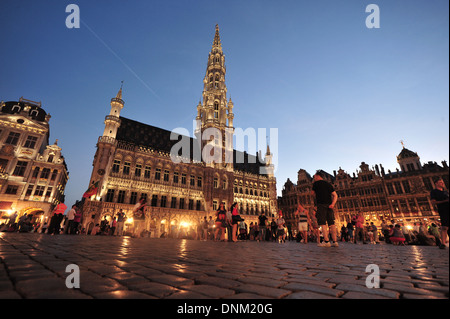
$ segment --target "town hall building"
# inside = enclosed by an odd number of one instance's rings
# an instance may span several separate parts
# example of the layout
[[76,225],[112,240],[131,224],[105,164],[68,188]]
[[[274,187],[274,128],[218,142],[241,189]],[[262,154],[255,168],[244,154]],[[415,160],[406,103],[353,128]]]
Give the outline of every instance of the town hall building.
[[[222,202],[228,210],[235,201],[238,205],[240,213],[247,224],[257,221],[257,217],[264,212],[267,217],[277,213],[276,181],[272,161],[272,155],[268,145],[265,156],[238,151],[234,149],[233,140],[234,128],[233,100],[227,98],[225,56],[222,49],[218,26],[216,25],[215,34],[211,51],[208,57],[206,73],[203,82],[202,100],[197,106],[195,138],[176,134],[164,129],[121,116],[124,104],[122,86],[116,96],[111,99],[111,111],[105,118],[104,133],[98,139],[89,186],[97,185],[97,192],[83,201],[83,227],[89,232],[93,226],[102,220],[114,218],[120,209],[127,215],[126,230],[132,230],[132,209],[140,198],[145,198],[148,203],[146,210],[145,229],[151,232],[151,237],[157,237],[164,233],[170,234],[183,228],[195,227],[205,218],[211,216],[215,219],[215,213]],[[177,142],[187,144],[189,152],[178,152]]]

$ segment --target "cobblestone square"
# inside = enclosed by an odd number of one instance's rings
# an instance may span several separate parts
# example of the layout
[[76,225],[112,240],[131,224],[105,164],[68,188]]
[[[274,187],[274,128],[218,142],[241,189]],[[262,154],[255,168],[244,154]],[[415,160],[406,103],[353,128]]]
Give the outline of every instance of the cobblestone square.
[[[303,244],[293,241],[284,243],[245,241],[235,243],[176,239],[159,239],[104,236],[51,235],[32,233],[0,233],[0,299],[52,299],[56,298],[105,299],[119,298],[124,299],[343,299],[449,299],[449,251],[427,246],[396,246],[384,244],[372,245],[341,243],[339,247],[317,247],[315,243]],[[80,272],[80,287],[71,289],[66,287],[66,281],[71,272],[66,272],[66,267],[71,264],[78,265]],[[371,264],[379,266],[380,288],[370,288],[366,287],[366,279],[372,273],[366,273],[366,267]]]

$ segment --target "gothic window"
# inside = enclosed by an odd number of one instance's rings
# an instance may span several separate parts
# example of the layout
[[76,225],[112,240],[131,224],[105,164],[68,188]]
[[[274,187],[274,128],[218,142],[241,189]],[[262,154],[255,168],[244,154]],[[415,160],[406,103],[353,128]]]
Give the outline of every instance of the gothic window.
[[16,166],[12,175],[15,176],[24,176],[24,175],[28,162],[24,161],[18,161]]
[[182,173],[181,180],[181,184],[186,185],[186,174],[184,173]]
[[151,205],[152,207],[156,207],[157,203],[158,195],[152,195]]
[[119,190],[118,195],[118,197],[117,202],[120,203],[124,203],[125,195],[125,190]]
[[198,187],[202,187],[202,177],[200,176],[198,176],[197,181],[197,185]]
[[145,178],[149,179],[151,175],[151,167],[149,166],[145,166],[144,174],[144,178]]
[[178,172],[174,172],[173,179],[173,183],[177,184],[179,181],[179,174]]
[[160,207],[166,207],[167,202],[167,198],[166,196],[162,196],[161,199]]
[[218,188],[218,177],[214,177],[214,188]]
[[124,173],[122,174],[129,175],[130,171],[130,169],[131,163],[129,162],[124,162],[123,172]]
[[114,173],[118,173],[119,171],[120,164],[120,160],[114,160],[114,163],[112,168],[112,172]]
[[50,173],[50,169],[48,168],[43,168],[40,178],[43,179],[48,179]]
[[134,204],[132,205],[136,204],[137,200],[137,192],[131,192],[130,203],[130,204]]
[[219,104],[218,102],[214,102],[214,118],[217,119],[218,119],[219,115]]
[[113,202],[114,194],[114,189],[108,189],[106,196],[106,202]]
[[135,175],[136,177],[140,177],[141,173],[142,165],[140,164],[136,164],[135,171]]
[[195,176],[194,175],[190,175],[190,186],[195,186]]
[[171,208],[176,208],[176,197],[172,197],[171,202]]
[[10,132],[5,142],[5,144],[16,145],[17,145],[18,140],[20,136],[20,133],[12,132]]
[[28,136],[27,139],[24,144],[24,147],[32,149],[34,149],[38,138],[34,136]]
[[164,181],[168,182],[169,180],[169,170],[164,170]]
[[160,168],[156,168],[155,173],[155,180],[160,180],[161,174],[161,170]]

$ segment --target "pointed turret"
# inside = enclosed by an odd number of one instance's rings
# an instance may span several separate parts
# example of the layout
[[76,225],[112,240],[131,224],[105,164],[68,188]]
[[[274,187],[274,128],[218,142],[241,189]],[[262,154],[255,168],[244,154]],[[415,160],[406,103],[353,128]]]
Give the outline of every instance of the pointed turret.
[[[120,125],[120,112],[124,106],[124,102],[122,99],[122,92],[123,80],[121,86],[115,98],[112,98],[110,103],[111,107],[110,114],[104,118],[105,127],[103,135],[105,137],[109,137],[115,139],[117,131]],[[107,140],[111,142],[114,140]]]

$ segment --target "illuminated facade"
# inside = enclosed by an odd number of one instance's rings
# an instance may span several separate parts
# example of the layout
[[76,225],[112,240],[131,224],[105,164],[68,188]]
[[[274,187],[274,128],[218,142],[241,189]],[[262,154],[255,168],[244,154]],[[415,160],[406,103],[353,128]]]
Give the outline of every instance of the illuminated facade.
[[[382,219],[408,223],[419,222],[425,220],[439,220],[439,215],[431,203],[430,192],[435,186],[433,181],[442,177],[448,190],[449,184],[449,169],[447,164],[444,160],[439,166],[436,162],[429,162],[425,164],[421,164],[419,156],[404,147],[396,159],[400,167],[394,172],[389,171],[386,173],[382,165],[376,165],[370,169],[368,164],[362,162],[358,171],[351,176],[340,168],[337,172],[335,170],[333,175],[327,173],[325,179],[332,183],[339,197],[335,207],[336,217],[336,223],[340,226],[347,223],[354,214],[362,212],[367,222],[373,222],[378,226]],[[294,213],[299,202],[306,207],[314,207],[314,199],[311,194],[312,184],[312,177],[302,168],[298,173],[298,180],[296,185],[288,179],[282,191],[282,196],[278,200],[278,204],[285,214],[289,222],[296,226]]]
[[[225,57],[222,50],[218,26],[216,27],[212,48],[209,54],[206,72],[203,82],[203,99],[197,106],[195,138],[179,135],[175,141],[170,138],[172,132],[120,116],[121,111],[125,103],[122,97],[122,87],[111,101],[111,112],[105,119],[105,127],[103,135],[99,137],[89,186],[98,181],[98,192],[84,201],[83,207],[84,215],[82,223],[88,232],[105,217],[109,219],[121,209],[130,217],[134,204],[142,197],[146,198],[149,205],[146,209],[146,229],[151,231],[152,237],[156,237],[165,232],[169,233],[183,225],[196,226],[206,216],[215,218],[215,212],[222,201],[228,209],[233,202],[237,202],[241,213],[247,222],[256,221],[259,214],[264,211],[267,215],[276,213],[276,183],[272,161],[272,155],[268,147],[264,158],[234,150],[233,143],[233,102],[227,98],[227,89],[225,83]],[[187,141],[189,152],[187,156],[178,153],[175,159],[170,155],[173,148],[180,141]],[[205,154],[209,156],[209,152],[201,152],[212,145],[215,147],[213,160],[205,160]],[[200,137],[211,131],[216,133],[206,139]],[[232,161],[227,161],[227,156],[231,157]],[[130,222],[126,228],[133,227]]]
[[17,101],[1,102],[0,107],[0,219],[0,223],[5,221],[11,213],[17,211],[18,217],[26,213],[33,216],[33,221],[46,221],[57,204],[64,201],[64,192],[68,177],[68,171],[64,158],[61,153],[61,149],[57,144],[57,140],[53,145],[49,145],[49,125],[50,115],[43,110],[40,103],[21,98]]

